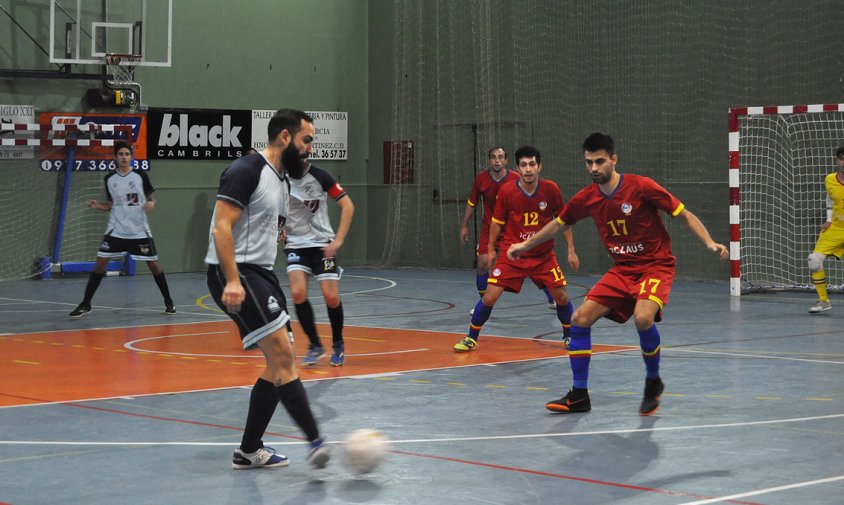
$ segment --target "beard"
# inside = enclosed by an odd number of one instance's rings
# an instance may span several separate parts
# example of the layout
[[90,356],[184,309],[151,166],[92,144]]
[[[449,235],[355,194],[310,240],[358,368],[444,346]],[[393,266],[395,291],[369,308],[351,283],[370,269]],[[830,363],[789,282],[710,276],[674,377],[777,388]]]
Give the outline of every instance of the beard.
[[606,183],[610,180],[610,176],[606,174],[602,173],[598,172],[600,173],[595,173],[591,175],[593,182],[598,184],[602,184]]
[[293,142],[291,142],[282,152],[281,159],[281,163],[283,167],[288,173],[291,178],[296,179],[301,179],[304,175],[307,168],[307,162],[306,164],[307,155],[300,155]]

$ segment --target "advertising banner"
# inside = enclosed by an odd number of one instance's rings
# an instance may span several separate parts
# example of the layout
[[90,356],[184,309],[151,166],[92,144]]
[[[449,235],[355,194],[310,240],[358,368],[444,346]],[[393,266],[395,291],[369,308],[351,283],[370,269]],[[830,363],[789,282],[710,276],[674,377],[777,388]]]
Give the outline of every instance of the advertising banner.
[[[314,111],[305,111],[314,119],[315,133],[315,139],[312,145],[313,150],[310,160],[346,160],[348,144],[348,112]],[[276,111],[272,110],[252,110],[252,141],[251,145],[257,149],[263,149],[267,143],[267,127],[270,119]]]
[[[34,107],[30,105],[0,105],[0,122],[8,124],[30,124],[34,122]],[[0,146],[0,159],[34,159],[35,147],[27,146]]]
[[[119,133],[111,131],[99,131],[94,128],[88,131],[69,129],[65,131],[48,131],[52,129],[60,130],[59,126],[131,125],[134,156],[133,162],[135,170],[148,170],[150,166],[147,155],[147,124],[144,116],[140,114],[80,113],[66,112],[44,112],[39,114],[39,123],[42,128],[41,135],[43,139],[49,138],[105,140],[123,140]],[[113,170],[115,166],[113,146],[98,145],[74,147],[74,170],[83,171],[100,171]],[[55,147],[39,149],[40,166],[43,171],[59,171],[65,169],[68,148]]]
[[151,159],[195,160],[232,160],[244,155],[252,139],[252,129],[251,110],[242,110],[184,109],[150,108],[146,114],[149,125],[148,150]]

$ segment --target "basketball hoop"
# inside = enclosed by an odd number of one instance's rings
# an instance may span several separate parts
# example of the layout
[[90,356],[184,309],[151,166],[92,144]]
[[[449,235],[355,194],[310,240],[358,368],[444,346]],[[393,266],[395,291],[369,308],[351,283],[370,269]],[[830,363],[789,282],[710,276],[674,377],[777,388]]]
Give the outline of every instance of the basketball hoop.
[[110,53],[106,53],[104,58],[109,70],[113,77],[113,84],[116,86],[126,86],[134,84],[134,74],[136,65],[143,57],[138,54]]

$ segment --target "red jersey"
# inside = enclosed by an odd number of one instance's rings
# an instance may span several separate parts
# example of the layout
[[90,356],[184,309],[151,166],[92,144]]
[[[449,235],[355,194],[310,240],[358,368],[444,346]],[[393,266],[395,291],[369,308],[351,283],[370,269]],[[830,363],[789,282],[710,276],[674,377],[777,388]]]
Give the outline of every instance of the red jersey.
[[[532,194],[527,194],[518,183],[518,180],[509,182],[500,189],[491,221],[503,226],[500,242],[499,250],[506,252],[510,245],[526,240],[538,232],[549,222],[554,219],[563,207],[563,198],[559,188],[554,182],[546,179],[539,178],[537,187]],[[533,258],[546,255],[554,249],[554,240],[549,240],[520,255],[526,258]]]
[[[494,212],[496,199],[500,189],[508,182],[519,179],[518,173],[510,170],[504,169],[505,173],[501,179],[497,180],[493,178],[491,170],[488,169],[481,172],[475,177],[469,198],[467,203],[474,208],[480,200],[483,205],[483,222],[482,229],[488,230],[491,218]],[[484,251],[488,244],[481,244]]]
[[558,217],[559,223],[572,225],[582,219],[591,216],[594,221],[602,241],[618,266],[638,268],[648,265],[660,264],[673,266],[675,259],[671,251],[671,241],[658,210],[675,217],[684,209],[684,205],[674,196],[650,178],[631,174],[622,174],[618,186],[611,195],[604,195],[597,184],[590,185],[573,196]]

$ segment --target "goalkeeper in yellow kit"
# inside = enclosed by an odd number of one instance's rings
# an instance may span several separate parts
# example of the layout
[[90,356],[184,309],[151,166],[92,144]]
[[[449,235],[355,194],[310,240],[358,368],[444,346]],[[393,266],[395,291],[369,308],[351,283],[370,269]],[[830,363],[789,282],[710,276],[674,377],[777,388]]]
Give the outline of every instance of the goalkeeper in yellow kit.
[[827,175],[824,182],[827,195],[826,200],[826,221],[822,226],[813,251],[808,258],[808,265],[811,272],[812,281],[818,293],[819,301],[809,309],[809,313],[818,313],[832,309],[826,289],[827,283],[826,275],[823,269],[823,261],[828,256],[834,256],[840,260],[844,254],[844,147],[839,147],[836,152],[838,171]]

